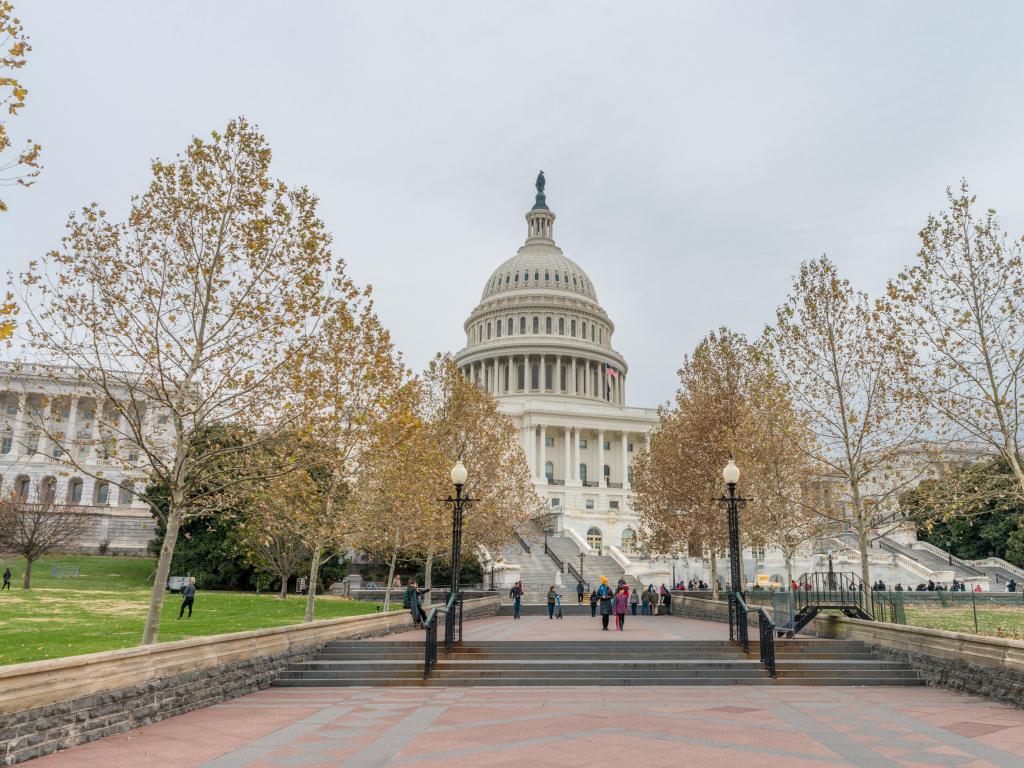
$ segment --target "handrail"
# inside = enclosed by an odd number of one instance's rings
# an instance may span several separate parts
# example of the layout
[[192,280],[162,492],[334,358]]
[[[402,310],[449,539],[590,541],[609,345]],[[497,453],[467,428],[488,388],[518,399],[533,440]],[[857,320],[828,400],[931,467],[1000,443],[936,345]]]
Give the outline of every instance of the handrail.
[[[453,644],[462,640],[462,612],[463,596],[462,591],[450,594],[445,607],[446,616],[445,629],[445,654],[450,653]],[[458,622],[458,636],[456,639],[456,617]]]
[[[735,592],[735,598],[739,607],[743,610],[744,614],[754,612],[758,613],[759,625],[759,651],[760,659],[769,673],[771,678],[777,678],[774,643],[776,626],[773,620],[761,606],[751,607],[747,605],[740,592]],[[745,648],[745,652],[749,652],[749,648]]]
[[424,628],[426,631],[423,679],[427,679],[433,666],[437,663],[437,606],[432,608],[424,622]]
[[557,554],[551,549],[545,540],[544,549],[545,554],[551,557],[562,573],[565,573],[567,569],[569,574],[576,578],[578,582],[583,582],[585,590],[589,590],[589,583],[584,580],[581,573],[576,569],[572,563],[567,563],[561,560]]
[[529,544],[520,533],[516,530],[515,534],[521,546],[526,554],[531,554],[531,548]]

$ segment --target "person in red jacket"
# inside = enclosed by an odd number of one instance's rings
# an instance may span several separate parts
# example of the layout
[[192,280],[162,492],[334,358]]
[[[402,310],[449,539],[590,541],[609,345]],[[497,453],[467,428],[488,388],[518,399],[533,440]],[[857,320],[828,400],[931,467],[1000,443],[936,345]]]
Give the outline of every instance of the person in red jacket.
[[629,610],[629,589],[628,585],[623,585],[618,591],[614,598],[614,613],[616,617],[616,626],[618,630],[623,631],[626,615]]

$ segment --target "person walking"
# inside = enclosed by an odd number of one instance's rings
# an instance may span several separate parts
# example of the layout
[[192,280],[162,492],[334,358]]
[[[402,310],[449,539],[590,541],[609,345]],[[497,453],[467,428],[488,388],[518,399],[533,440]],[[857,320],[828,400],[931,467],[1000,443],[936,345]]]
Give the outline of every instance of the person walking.
[[585,591],[585,589],[582,581],[578,581],[576,591],[577,592],[578,604],[582,605]]
[[666,615],[670,614],[671,595],[664,583],[660,586],[661,603],[665,608],[664,612]]
[[549,620],[553,619],[556,600],[558,596],[554,585],[551,585],[547,594],[547,605]]
[[521,611],[521,602],[524,591],[521,580],[520,580],[511,588],[509,595],[513,600],[514,614],[513,616],[514,620],[520,619]]
[[6,567],[3,574],[3,584],[1,590],[10,590],[12,574],[10,568]]
[[631,591],[626,588],[629,600],[630,611],[634,618],[637,614],[637,610],[639,602],[639,598],[636,590]]
[[407,605],[411,612],[414,623],[417,627],[421,626],[426,618],[426,613],[422,606],[421,600],[421,596],[431,590],[424,588],[418,588],[418,584],[414,579],[410,579],[403,602]]
[[181,619],[187,606],[188,609],[188,618],[190,619],[193,611],[194,599],[196,590],[194,577],[190,577],[184,586],[181,591],[182,601],[178,619]]
[[621,632],[624,628],[624,624],[627,613],[629,609],[630,593],[628,585],[624,585],[616,594],[614,600],[614,611],[616,618],[616,628]]
[[589,600],[591,609],[591,616],[596,617],[598,603],[597,590],[592,590],[590,594]]
[[597,592],[602,622],[602,631],[608,631],[610,617],[612,613],[614,594],[612,590],[609,586],[606,577],[602,576],[600,580],[601,584]]

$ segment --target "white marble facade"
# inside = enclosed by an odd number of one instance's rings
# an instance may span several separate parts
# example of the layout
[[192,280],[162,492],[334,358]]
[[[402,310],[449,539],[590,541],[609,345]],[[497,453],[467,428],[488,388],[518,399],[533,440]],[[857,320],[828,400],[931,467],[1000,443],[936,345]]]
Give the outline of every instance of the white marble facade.
[[612,346],[614,324],[599,303],[590,277],[553,242],[554,213],[547,207],[541,183],[534,207],[526,214],[528,237],[515,255],[501,264],[486,282],[480,301],[465,321],[466,345],[455,357],[466,378],[489,390],[520,431],[522,444],[538,491],[545,499],[556,528],[594,546],[613,545],[629,552],[638,521],[630,506],[633,457],[646,445],[647,435],[657,420],[656,409],[626,406],[627,362]]
[[[34,504],[47,499],[74,507],[95,520],[90,533],[75,547],[83,552],[96,551],[103,545],[112,552],[144,553],[155,528],[148,506],[136,496],[144,490],[148,475],[145,456],[125,439],[123,430],[117,430],[114,409],[82,384],[74,372],[50,366],[19,366],[0,363],[0,494]],[[168,419],[155,411],[146,417],[147,429],[166,430]]]

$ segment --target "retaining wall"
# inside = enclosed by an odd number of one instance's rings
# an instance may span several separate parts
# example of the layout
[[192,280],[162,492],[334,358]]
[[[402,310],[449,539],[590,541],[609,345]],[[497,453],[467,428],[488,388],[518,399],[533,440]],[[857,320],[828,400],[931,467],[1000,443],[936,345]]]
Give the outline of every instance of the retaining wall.
[[[328,641],[381,636],[414,628],[408,610],[391,613],[323,620],[310,623],[199,638],[126,649],[0,667],[0,765],[6,766],[266,688],[287,665],[311,657]],[[466,601],[464,619],[495,615],[501,602],[495,597]]]

